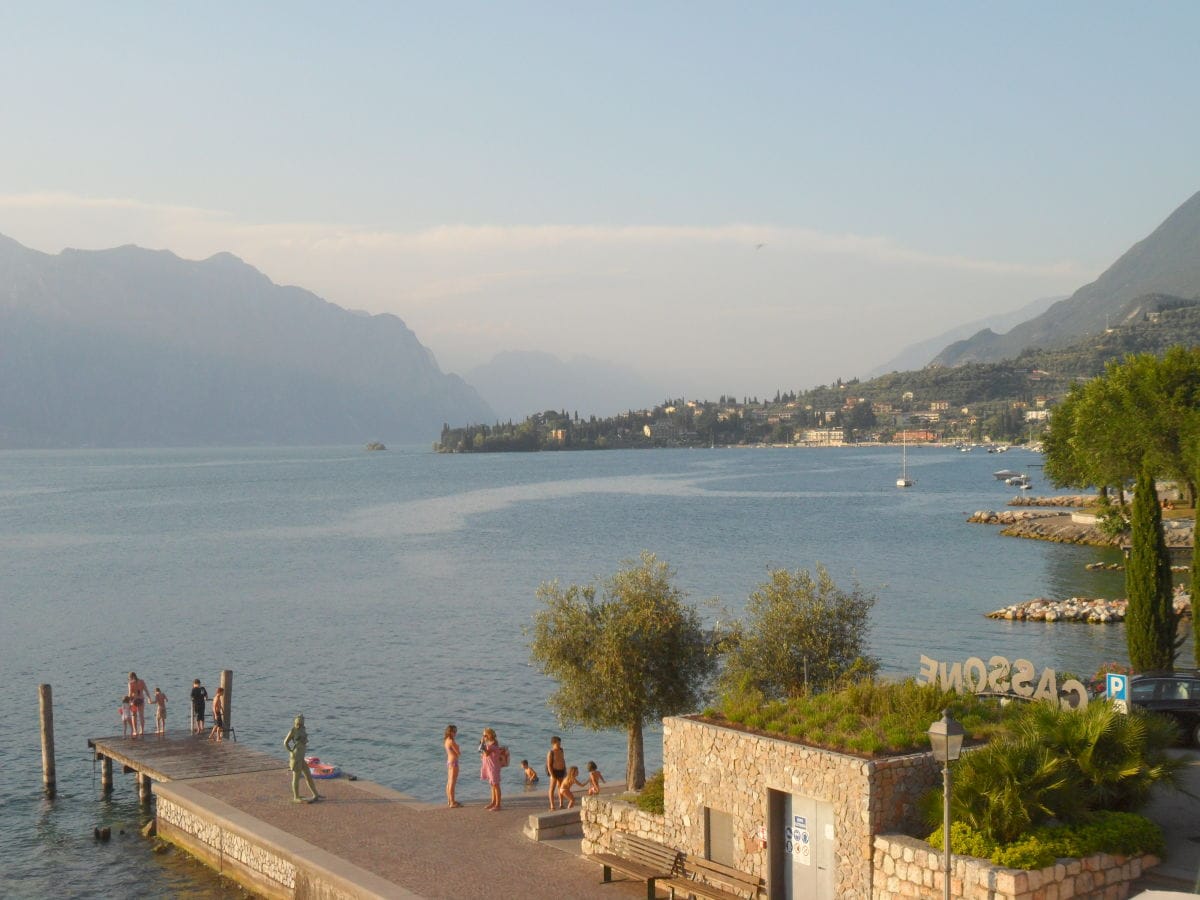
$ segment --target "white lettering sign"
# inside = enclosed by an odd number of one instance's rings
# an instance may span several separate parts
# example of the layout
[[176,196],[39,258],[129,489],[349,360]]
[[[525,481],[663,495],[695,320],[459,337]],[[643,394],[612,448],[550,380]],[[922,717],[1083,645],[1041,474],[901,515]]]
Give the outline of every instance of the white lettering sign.
[[991,656],[986,663],[979,657],[972,657],[963,662],[943,662],[921,655],[918,683],[936,684],[943,690],[953,690],[959,693],[1000,694],[1060,703],[1063,708],[1083,708],[1089,703],[1086,687],[1076,679],[1067,679],[1059,683],[1055,669],[1045,668],[1039,674],[1033,663],[1025,659],[1017,659],[1011,662],[1003,656]]

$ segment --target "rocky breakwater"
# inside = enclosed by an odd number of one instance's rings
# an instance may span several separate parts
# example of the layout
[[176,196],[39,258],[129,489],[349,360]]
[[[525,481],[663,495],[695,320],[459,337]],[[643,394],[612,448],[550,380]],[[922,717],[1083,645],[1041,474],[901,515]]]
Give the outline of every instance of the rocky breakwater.
[[[1128,604],[1126,599],[1100,599],[1074,597],[1062,600],[1039,598],[1011,605],[986,614],[988,618],[1022,621],[1053,622],[1057,621],[1095,624],[1116,624],[1124,621]],[[1176,614],[1190,616],[1190,594],[1180,586],[1174,589],[1173,605]]]
[[1094,495],[1067,495],[1043,496],[1032,496],[1020,495],[1010,500],[1007,505],[1015,507],[1057,507],[1084,508],[1098,506],[1098,498]]

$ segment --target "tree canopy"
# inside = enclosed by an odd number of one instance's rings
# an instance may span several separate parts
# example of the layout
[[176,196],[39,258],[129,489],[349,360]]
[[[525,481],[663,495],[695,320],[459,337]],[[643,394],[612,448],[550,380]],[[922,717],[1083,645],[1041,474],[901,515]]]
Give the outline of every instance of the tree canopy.
[[825,690],[850,673],[874,674],[878,666],[877,660],[865,653],[869,614],[876,598],[861,591],[856,584],[850,592],[840,589],[823,566],[817,565],[815,578],[806,570],[777,569],[748,597],[745,623],[739,623],[730,635],[722,684],[726,690],[752,689],[761,693],[765,699],[776,699]]
[[535,615],[531,631],[531,658],[541,671],[559,682],[549,701],[561,722],[595,729],[624,728],[628,738],[626,782],[631,789],[640,789],[645,782],[643,725],[666,716],[695,711],[701,704],[717,662],[699,615],[673,583],[674,573],[651,553],[643,552],[638,560],[627,560],[622,569],[599,584],[560,586],[558,582],[542,583],[537,593],[544,606]]

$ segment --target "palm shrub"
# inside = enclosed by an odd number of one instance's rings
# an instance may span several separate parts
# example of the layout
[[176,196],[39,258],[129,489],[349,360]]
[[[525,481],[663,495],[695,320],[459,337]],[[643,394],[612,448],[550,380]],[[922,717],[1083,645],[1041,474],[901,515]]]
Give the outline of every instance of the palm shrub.
[[[1154,784],[1160,781],[1174,783],[1182,762],[1167,755],[1166,750],[1175,739],[1175,725],[1164,717],[1136,712],[1125,714],[1118,712],[1112,704],[1096,702],[1079,711],[1042,703],[1032,704],[1016,724],[1018,732],[1043,743],[1048,749],[1066,759],[1076,771],[1084,813],[1097,810],[1135,811],[1145,803]],[[1071,820],[1063,811],[1057,811],[1058,818]]]
[[[956,763],[951,794],[951,821],[963,823],[983,835],[992,845],[1002,845],[1014,841],[1037,825],[1056,815],[1060,810],[1071,807],[1078,792],[1077,776],[1067,762],[1035,738],[1025,736],[997,740],[966,754]],[[931,792],[923,808],[932,825],[944,803],[942,789]]]
[[[1154,783],[1175,783],[1183,761],[1170,758],[1166,752],[1174,738],[1174,724],[1160,716],[1136,712],[1121,714],[1108,703],[1093,703],[1081,710],[1063,709],[1051,703],[1026,704],[1012,723],[1013,732],[963,756],[956,765],[951,801],[953,820],[965,823],[996,847],[1010,844],[1040,825],[1053,822],[1084,825],[1099,811],[1134,811],[1145,802]],[[943,804],[940,788],[927,797],[924,810],[932,826]]]

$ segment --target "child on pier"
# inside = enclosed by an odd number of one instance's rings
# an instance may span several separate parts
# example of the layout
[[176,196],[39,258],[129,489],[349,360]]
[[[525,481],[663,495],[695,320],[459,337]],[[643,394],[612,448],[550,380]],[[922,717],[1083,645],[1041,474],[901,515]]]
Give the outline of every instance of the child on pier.
[[587,794],[592,795],[600,794],[600,784],[605,783],[605,780],[594,761],[588,761],[587,766],[589,777]]
[[123,737],[129,737],[133,730],[133,716],[130,696],[126,695],[123,699],[118,711],[122,722],[123,730]]
[[575,804],[575,798],[571,788],[575,786],[583,787],[584,783],[578,780],[579,770],[577,766],[571,766],[568,770],[566,775],[561,782],[559,792],[561,808],[572,808]]
[[156,734],[165,734],[166,718],[167,696],[156,686],[154,690],[154,694],[151,701],[155,707]]

